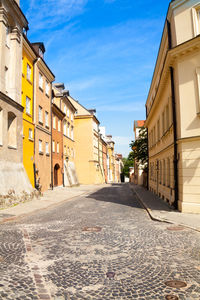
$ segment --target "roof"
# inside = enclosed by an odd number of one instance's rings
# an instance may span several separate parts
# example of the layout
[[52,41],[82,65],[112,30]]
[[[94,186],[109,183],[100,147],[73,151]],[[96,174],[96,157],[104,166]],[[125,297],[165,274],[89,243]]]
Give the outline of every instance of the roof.
[[144,127],[145,121],[146,120],[135,120],[134,123],[134,131],[137,127],[138,128]]

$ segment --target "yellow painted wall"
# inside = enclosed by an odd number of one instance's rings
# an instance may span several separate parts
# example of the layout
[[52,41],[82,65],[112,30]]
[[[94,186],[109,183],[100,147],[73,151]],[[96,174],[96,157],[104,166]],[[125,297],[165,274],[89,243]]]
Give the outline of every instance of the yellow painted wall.
[[[33,112],[33,62],[34,58],[32,54],[32,49],[28,47],[27,41],[23,41],[23,54],[22,77],[22,106],[24,107],[23,118],[23,163],[29,179],[33,187],[34,187],[34,172],[33,168],[34,158],[34,135]],[[30,114],[26,112],[26,97],[30,97]],[[30,80],[27,79],[27,65],[28,63],[31,68],[31,73]],[[32,130],[32,138],[30,137],[29,136],[29,129]]]

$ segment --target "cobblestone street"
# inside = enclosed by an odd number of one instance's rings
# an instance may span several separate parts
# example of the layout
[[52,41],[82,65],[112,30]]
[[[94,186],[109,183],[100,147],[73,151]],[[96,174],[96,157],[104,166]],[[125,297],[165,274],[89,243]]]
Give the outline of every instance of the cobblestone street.
[[[15,223],[8,223],[1,225],[0,238],[0,271],[1,275],[0,286],[0,299],[50,299],[59,300],[86,299],[104,300],[111,299],[173,299],[200,299],[200,234],[187,228],[174,226],[170,224],[152,221],[146,212],[140,205],[136,197],[127,184],[115,185],[104,187],[95,192],[85,195],[64,203],[56,207],[47,209],[23,219]],[[183,287],[179,287],[179,282],[184,283]]]

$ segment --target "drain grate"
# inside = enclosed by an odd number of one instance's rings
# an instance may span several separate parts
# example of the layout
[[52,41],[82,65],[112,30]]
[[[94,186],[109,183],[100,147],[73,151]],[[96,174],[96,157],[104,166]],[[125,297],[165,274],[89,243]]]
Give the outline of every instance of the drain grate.
[[187,284],[185,282],[177,280],[173,280],[165,282],[165,285],[172,288],[182,288],[187,286]]
[[172,231],[181,231],[185,229],[183,226],[171,226],[173,227],[168,227],[167,230]]
[[83,231],[88,232],[99,232],[103,229],[102,228],[97,226],[95,227],[85,227],[81,230]]
[[115,273],[113,272],[107,272],[106,274],[107,278],[112,279],[115,277]]
[[164,298],[167,300],[178,300],[179,298],[175,295],[168,295]]

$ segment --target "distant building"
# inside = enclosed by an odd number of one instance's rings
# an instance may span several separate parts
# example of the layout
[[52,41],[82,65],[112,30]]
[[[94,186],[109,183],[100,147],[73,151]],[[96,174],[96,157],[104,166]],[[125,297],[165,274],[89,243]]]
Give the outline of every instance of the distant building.
[[77,173],[80,184],[101,184],[105,182],[104,175],[103,177],[100,158],[100,141],[99,126],[99,122],[95,115],[95,110],[88,110],[70,96],[68,96],[69,100],[76,109],[76,113],[74,119],[74,137],[76,142],[75,147],[76,151],[75,162]]
[[200,4],[199,0],[192,0],[179,1],[177,0],[170,3],[165,23],[162,37],[154,72],[146,104],[146,109],[147,115],[146,126],[148,129],[149,151],[149,186],[150,190],[178,209],[183,212],[196,213],[200,213],[200,50]]
[[[134,176],[131,177],[134,179],[132,179],[134,183],[139,185],[143,185],[143,174],[144,166],[135,159],[134,162]],[[143,120],[137,120],[135,121],[134,122],[134,128],[135,140],[137,140],[139,136],[141,128],[143,128],[145,123],[145,121]],[[134,152],[134,149],[133,150]]]
[[115,182],[115,156],[114,147],[115,143],[112,138],[112,135],[106,135],[107,151],[107,162],[108,178],[108,182],[110,183]]

